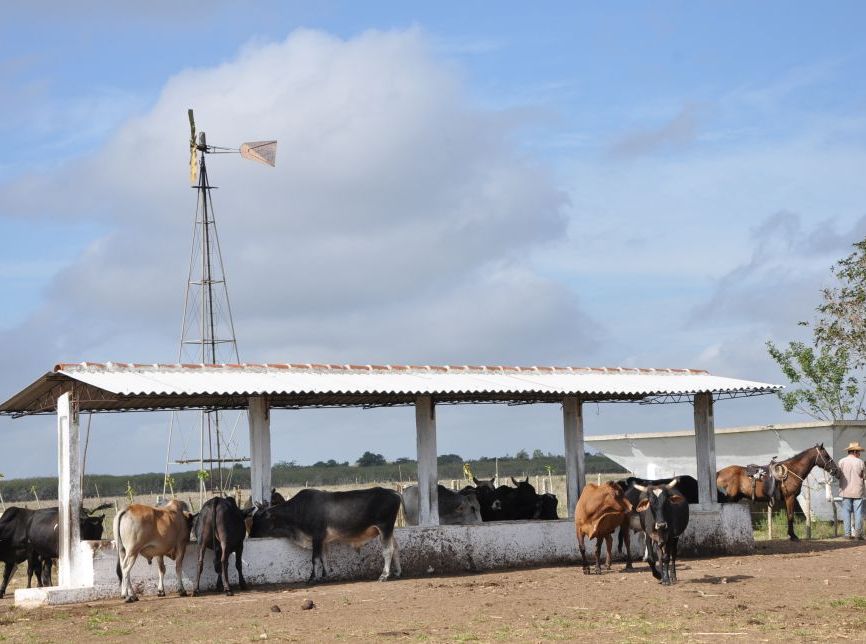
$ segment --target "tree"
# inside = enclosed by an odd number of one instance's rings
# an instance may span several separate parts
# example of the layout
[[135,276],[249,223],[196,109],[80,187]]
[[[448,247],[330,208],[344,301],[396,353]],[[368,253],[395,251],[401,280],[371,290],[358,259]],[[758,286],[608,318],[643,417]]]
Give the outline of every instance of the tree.
[[858,379],[852,373],[848,351],[842,348],[822,346],[818,340],[815,348],[802,342],[792,341],[784,351],[768,341],[767,345],[770,355],[779,365],[790,382],[800,387],[778,393],[786,412],[796,410],[820,420],[833,421],[846,418],[860,419],[863,415],[863,395],[860,391]]
[[545,456],[544,452],[540,449],[536,448],[537,449],[533,450],[532,457],[533,460],[537,459],[541,459],[545,458]]
[[529,456],[528,452],[524,449],[520,449],[515,455],[514,458],[518,460],[528,460]]
[[463,461],[462,457],[456,454],[444,454],[437,457],[437,465],[457,464],[461,464]]
[[356,462],[358,466],[363,467],[388,464],[383,455],[375,453],[366,450],[363,455]]
[[812,345],[793,340],[782,350],[769,340],[767,346],[769,354],[779,365],[785,375],[797,388],[778,393],[786,411],[797,410],[820,420],[859,419],[865,416],[863,405],[866,389],[862,391],[863,369],[866,363],[866,270],[866,239],[855,244],[855,251],[837,263],[831,270],[838,285],[821,290],[822,302],[817,308],[818,317],[814,323],[800,322],[801,326],[812,327]]
[[854,367],[863,367],[866,362],[866,239],[854,244],[855,251],[837,263],[831,270],[838,283],[835,287],[822,289],[823,302],[817,309],[820,316],[814,327],[814,335],[819,345],[846,350],[850,356]]

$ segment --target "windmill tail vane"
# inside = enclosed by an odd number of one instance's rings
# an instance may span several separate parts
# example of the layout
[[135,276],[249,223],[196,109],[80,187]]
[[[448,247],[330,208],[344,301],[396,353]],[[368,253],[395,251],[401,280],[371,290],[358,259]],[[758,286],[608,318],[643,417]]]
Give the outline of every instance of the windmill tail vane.
[[207,144],[205,132],[197,132],[195,123],[193,110],[188,108],[188,116],[190,127],[189,152],[190,150],[189,166],[190,184],[195,185],[198,181],[200,165],[200,155],[209,154],[224,154],[237,153],[243,158],[274,167],[275,165],[277,140],[252,141],[242,143],[239,148],[231,148],[209,145]]

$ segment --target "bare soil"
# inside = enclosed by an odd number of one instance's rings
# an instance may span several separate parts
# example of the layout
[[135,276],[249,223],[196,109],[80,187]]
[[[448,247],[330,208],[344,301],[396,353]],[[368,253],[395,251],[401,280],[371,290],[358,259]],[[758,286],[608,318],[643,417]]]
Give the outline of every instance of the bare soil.
[[[386,582],[327,583],[314,586],[262,587],[230,597],[211,593],[195,598],[144,598],[136,604],[123,604],[119,599],[77,606],[26,610],[13,608],[10,596],[0,601],[0,640],[17,642],[144,641],[214,642],[354,640],[511,641],[602,638],[606,641],[745,641],[866,641],[866,544],[839,539],[796,543],[763,542],[752,556],[682,559],[678,585],[663,588],[651,576],[646,564],[639,563],[635,572],[624,573],[622,563],[615,562],[612,571],[585,577],[579,567],[564,566],[453,576],[434,576]],[[315,604],[311,610],[301,609],[307,598]],[[19,572],[14,587],[20,587],[22,578]]]

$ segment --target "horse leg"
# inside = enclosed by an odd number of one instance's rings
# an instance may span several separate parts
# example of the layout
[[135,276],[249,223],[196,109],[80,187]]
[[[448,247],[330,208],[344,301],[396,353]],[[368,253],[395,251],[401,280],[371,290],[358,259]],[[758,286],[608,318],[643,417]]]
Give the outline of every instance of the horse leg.
[[788,526],[788,534],[791,541],[799,541],[799,540],[794,531],[794,503],[797,495],[785,496],[786,511]]

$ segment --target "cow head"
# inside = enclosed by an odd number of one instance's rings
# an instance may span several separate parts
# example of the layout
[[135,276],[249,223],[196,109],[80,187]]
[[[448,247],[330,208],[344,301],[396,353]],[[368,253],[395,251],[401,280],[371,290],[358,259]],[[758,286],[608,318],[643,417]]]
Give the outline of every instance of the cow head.
[[642,521],[644,528],[654,541],[664,542],[667,538],[668,530],[667,512],[664,511],[667,504],[683,504],[686,498],[675,489],[679,479],[676,478],[666,485],[653,485],[645,486],[635,483],[634,488],[639,491],[641,495],[635,510],[642,515]]
[[480,480],[473,476],[473,482],[477,488],[485,487],[491,489],[495,489],[495,477],[492,477],[488,480]]
[[104,515],[93,515],[91,516],[83,517],[81,521],[81,540],[100,540],[102,537]]

